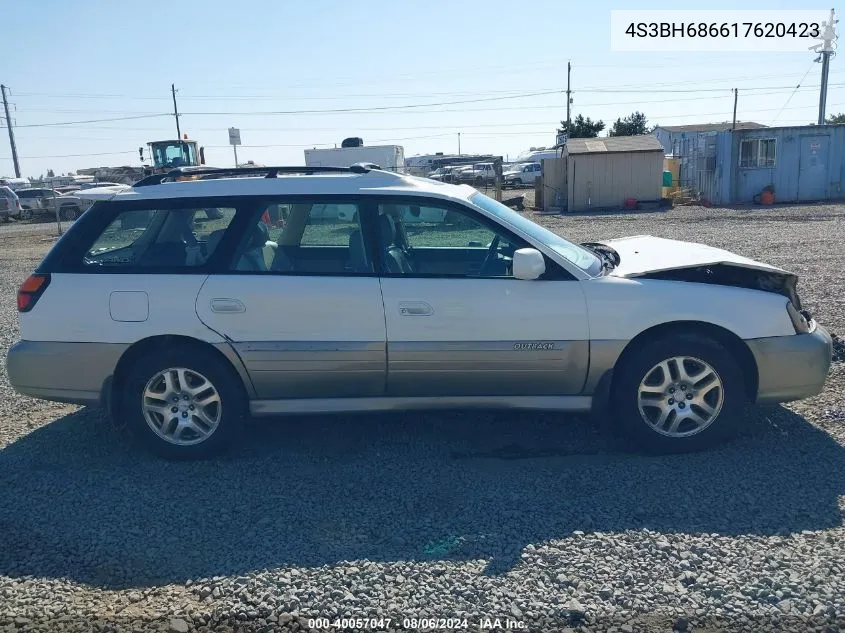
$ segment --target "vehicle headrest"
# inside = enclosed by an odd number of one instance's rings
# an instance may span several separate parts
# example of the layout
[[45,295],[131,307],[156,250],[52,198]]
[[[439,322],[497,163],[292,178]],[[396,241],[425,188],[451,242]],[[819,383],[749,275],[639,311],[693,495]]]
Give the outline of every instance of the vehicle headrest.
[[267,225],[263,222],[258,222],[254,227],[251,232],[247,248],[249,249],[263,247],[269,239],[269,231]]
[[394,219],[390,215],[384,214],[379,217],[379,229],[383,246],[390,246],[394,245],[396,236],[396,227]]
[[219,229],[210,233],[207,239],[206,248],[207,252],[209,255],[214,252],[222,238],[224,233],[226,229]]

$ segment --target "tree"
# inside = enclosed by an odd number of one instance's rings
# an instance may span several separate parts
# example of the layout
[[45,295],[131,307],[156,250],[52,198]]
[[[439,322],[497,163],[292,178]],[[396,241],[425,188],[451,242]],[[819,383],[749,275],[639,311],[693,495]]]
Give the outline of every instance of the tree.
[[[588,138],[597,137],[600,132],[605,129],[605,124],[602,120],[593,121],[589,118],[579,114],[575,119],[570,122],[570,132],[567,138]],[[562,128],[558,130],[561,134],[566,131],[566,121],[562,121]]]
[[649,134],[651,131],[647,124],[647,117],[642,113],[637,111],[624,118],[618,118],[609,132],[609,136],[632,136]]
[[55,176],[54,172],[52,169],[48,169],[47,173],[47,177],[50,178],[56,177]]
[[845,113],[839,113],[837,114],[828,116],[825,123],[832,124],[841,124],[845,123]]

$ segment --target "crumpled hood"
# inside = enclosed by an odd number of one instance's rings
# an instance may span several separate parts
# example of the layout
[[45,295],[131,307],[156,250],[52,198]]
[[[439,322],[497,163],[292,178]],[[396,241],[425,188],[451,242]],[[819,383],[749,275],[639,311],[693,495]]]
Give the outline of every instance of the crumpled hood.
[[621,263],[609,274],[620,277],[636,277],[656,272],[721,264],[729,265],[794,277],[794,274],[780,268],[744,257],[725,250],[701,244],[644,235],[603,241],[599,242],[610,246],[620,255]]

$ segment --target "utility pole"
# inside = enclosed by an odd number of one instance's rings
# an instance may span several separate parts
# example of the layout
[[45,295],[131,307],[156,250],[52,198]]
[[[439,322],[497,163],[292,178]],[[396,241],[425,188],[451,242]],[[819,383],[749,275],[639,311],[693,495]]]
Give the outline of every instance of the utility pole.
[[457,133],[458,141],[458,156],[462,155],[461,154],[461,133],[459,132]]
[[179,115],[177,107],[176,97],[175,84],[171,85],[172,92],[174,112],[176,122],[177,134],[177,139],[181,141],[181,135],[179,119]]
[[822,60],[822,66],[821,83],[819,104],[818,125],[822,125],[825,123],[826,107],[826,101],[828,85],[829,62],[832,52],[826,51],[821,52]]
[[15,178],[20,178],[21,174],[14,135],[13,128],[8,105],[5,85],[0,85],[0,89],[2,92],[2,97],[5,113],[7,129],[8,129],[9,138],[15,173]]
[[569,139],[570,131],[570,117],[571,95],[570,85],[571,73],[571,62],[568,61],[567,66],[567,88],[566,92],[567,100],[566,108],[567,112],[566,121],[566,130],[567,140]]
[[733,88],[734,95],[733,118],[732,128],[730,129],[735,130],[736,128],[736,116],[737,110],[738,92],[738,88]]
[[831,9],[829,18],[827,22],[822,22],[822,30],[817,38],[823,42],[809,48],[819,53],[815,61],[821,61],[822,65],[821,84],[819,102],[818,125],[823,125],[825,121],[829,68],[830,59],[833,55],[835,51],[835,47],[834,43],[838,38],[835,25],[839,22],[835,18],[835,10]]

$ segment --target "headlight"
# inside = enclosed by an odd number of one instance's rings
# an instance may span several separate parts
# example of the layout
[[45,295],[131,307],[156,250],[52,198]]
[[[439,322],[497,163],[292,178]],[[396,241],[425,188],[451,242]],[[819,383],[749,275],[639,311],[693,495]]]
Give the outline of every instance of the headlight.
[[812,317],[805,311],[799,311],[790,300],[786,303],[787,310],[797,333],[808,333],[812,330],[813,324]]

